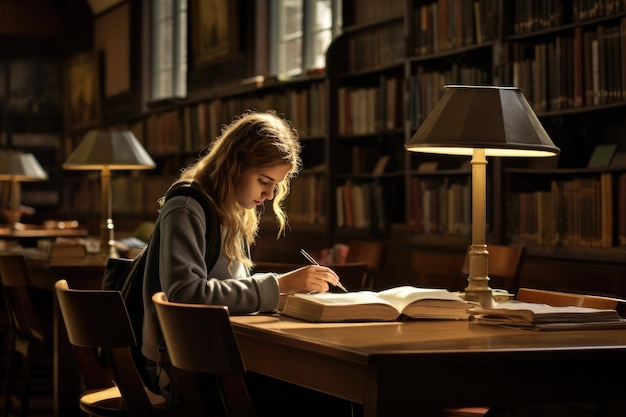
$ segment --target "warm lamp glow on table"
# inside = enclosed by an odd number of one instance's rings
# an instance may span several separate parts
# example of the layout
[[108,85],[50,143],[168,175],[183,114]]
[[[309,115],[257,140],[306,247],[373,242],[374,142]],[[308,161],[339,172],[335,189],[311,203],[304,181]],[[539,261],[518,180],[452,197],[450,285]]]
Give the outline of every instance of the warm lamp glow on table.
[[483,306],[490,306],[493,302],[492,291],[489,286],[488,267],[488,252],[486,242],[486,156],[511,157],[548,157],[558,155],[560,150],[554,145],[520,90],[513,87],[469,86],[445,86],[445,92],[443,96],[405,147],[409,151],[440,154],[472,156],[472,243],[469,254],[469,270],[468,285],[465,291],[465,299],[479,302]]
[[100,254],[106,257],[116,257],[117,253],[114,244],[114,227],[112,217],[111,170],[142,170],[155,168],[155,163],[131,131],[120,131],[94,130],[87,133],[79,145],[63,164],[63,168],[69,170],[99,170],[101,174],[101,231]]
[[11,231],[14,232],[20,228],[21,210],[21,182],[32,181],[43,181],[48,180],[48,176],[32,153],[27,153],[16,151],[5,151],[0,154],[0,181],[9,181],[11,184],[11,190],[10,195],[11,201],[10,208],[6,211]]

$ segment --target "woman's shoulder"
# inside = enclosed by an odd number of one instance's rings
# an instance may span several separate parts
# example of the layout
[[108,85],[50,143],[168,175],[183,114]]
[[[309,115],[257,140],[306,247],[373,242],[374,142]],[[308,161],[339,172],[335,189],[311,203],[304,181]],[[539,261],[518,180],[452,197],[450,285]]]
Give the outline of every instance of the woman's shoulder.
[[167,194],[161,212],[164,216],[167,213],[178,212],[177,215],[193,215],[208,219],[210,223],[220,223],[218,212],[214,202],[202,189],[194,187],[187,187],[183,186],[176,190],[170,189]]

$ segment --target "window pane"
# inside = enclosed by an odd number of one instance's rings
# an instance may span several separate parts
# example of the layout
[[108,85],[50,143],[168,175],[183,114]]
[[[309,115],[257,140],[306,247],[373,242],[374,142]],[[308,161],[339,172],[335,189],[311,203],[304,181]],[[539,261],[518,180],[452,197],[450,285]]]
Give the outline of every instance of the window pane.
[[333,26],[342,20],[334,15],[341,11],[341,0],[270,0],[271,8],[270,27],[276,28],[271,32],[271,70],[274,75],[298,75],[311,68],[322,68],[326,66],[325,58],[327,49],[335,33],[339,33],[340,29]]
[[155,0],[153,4],[153,37],[152,51],[153,55],[152,68],[152,84],[151,99],[155,100],[186,95],[186,83],[187,59],[186,55],[187,43],[187,0]]
[[283,29],[280,37],[290,36],[302,32],[302,0],[283,0],[282,3],[283,15],[282,26]]
[[324,68],[326,59],[326,52],[332,40],[332,35],[330,29],[317,33],[313,37],[313,43],[312,47],[313,51],[313,59],[312,68]]
[[311,29],[314,31],[321,29],[331,29],[333,20],[332,17],[332,0],[315,0],[315,12],[314,27]]

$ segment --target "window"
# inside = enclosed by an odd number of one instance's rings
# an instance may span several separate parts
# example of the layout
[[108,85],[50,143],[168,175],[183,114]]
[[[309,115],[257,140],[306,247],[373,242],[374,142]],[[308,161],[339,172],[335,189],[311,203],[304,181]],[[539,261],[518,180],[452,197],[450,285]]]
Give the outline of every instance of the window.
[[277,24],[271,26],[275,28],[271,35],[271,74],[290,76],[301,74],[309,70],[325,67],[326,51],[332,40],[339,32],[341,25],[341,0],[271,0],[271,20]]
[[153,34],[152,39],[152,76],[151,97],[152,101],[186,96],[187,54],[187,0],[154,0],[152,11]]

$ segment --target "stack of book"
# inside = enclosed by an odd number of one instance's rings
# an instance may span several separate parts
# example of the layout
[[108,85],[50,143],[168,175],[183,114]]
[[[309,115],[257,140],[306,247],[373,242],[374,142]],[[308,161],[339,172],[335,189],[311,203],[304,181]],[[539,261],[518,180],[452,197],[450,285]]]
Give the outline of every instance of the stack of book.
[[509,302],[499,303],[493,307],[485,308],[476,306],[469,310],[471,315],[470,319],[473,323],[540,330],[590,329],[602,329],[626,326],[626,321],[621,318],[616,310],[591,308],[570,306],[558,307],[548,305],[515,301]]

